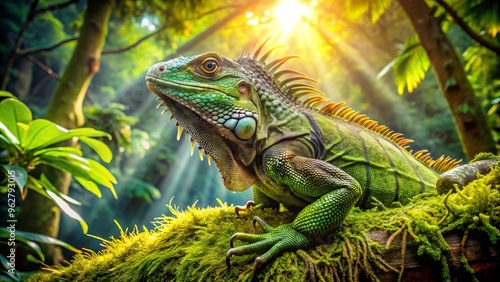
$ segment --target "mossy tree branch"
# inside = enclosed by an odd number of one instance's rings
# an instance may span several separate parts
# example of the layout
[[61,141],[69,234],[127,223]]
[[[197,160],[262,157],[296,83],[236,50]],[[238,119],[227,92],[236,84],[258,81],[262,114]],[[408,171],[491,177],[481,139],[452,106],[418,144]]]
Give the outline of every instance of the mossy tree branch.
[[141,38],[132,44],[128,46],[116,49],[110,50],[106,50],[102,51],[102,55],[113,54],[117,54],[128,51],[136,47],[143,42],[148,39],[160,33],[165,30],[166,30],[166,26],[164,26],[149,34]]
[[[326,238],[318,239],[318,244],[308,249],[285,252],[262,267],[256,277],[258,281],[272,281],[279,277],[285,281],[414,281],[451,281],[459,277],[467,281],[489,281],[500,274],[500,254],[498,246],[500,242],[500,165],[493,172],[463,188],[462,192],[442,196],[426,194],[417,197],[407,206],[365,211],[353,209],[336,233]],[[234,232],[259,233],[263,230],[253,228],[252,218],[257,215],[275,226],[293,221],[295,214],[281,213],[271,209],[254,209],[240,216],[235,215],[234,207],[221,203],[221,207],[199,209],[193,206],[181,212],[170,206],[173,217],[164,217],[155,223],[156,229],[152,231],[145,230],[140,233],[137,229],[127,235],[122,231],[121,238],[103,242],[107,249],[99,253],[78,254],[70,264],[64,267],[54,267],[33,277],[28,281],[75,281],[115,280],[120,281],[251,281],[252,264],[257,254],[232,257],[232,268],[228,270],[225,263],[225,255],[229,247],[229,239]]]
[[28,19],[30,21],[34,19],[36,17],[47,12],[53,11],[57,10],[62,9],[72,4],[79,2],[81,0],[68,0],[68,1],[63,3],[57,4],[52,5],[47,7],[35,10],[29,14]]
[[72,42],[78,40],[78,37],[71,37],[73,38],[68,38],[49,46],[37,48],[33,48],[20,50],[17,52],[16,56],[28,56],[47,51],[51,51],[67,43]]

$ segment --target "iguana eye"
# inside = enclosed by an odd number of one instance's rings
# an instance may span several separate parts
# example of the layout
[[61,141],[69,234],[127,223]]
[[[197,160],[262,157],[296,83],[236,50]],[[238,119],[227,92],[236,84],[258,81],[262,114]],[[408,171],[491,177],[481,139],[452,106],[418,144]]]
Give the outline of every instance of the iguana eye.
[[208,74],[212,74],[216,72],[219,68],[219,64],[217,60],[213,58],[208,58],[204,60],[203,60],[201,65],[201,69],[206,73]]

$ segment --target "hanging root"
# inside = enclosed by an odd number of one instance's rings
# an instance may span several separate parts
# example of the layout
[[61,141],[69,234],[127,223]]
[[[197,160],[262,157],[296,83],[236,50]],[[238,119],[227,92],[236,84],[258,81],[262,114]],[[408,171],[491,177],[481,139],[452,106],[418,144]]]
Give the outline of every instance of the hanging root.
[[298,250],[297,253],[297,255],[303,259],[308,269],[309,275],[309,281],[311,282],[315,282],[316,280],[316,273],[314,265],[312,261],[312,259],[306,252],[302,250]]
[[358,240],[358,245],[362,251],[362,262],[364,271],[371,280],[376,281],[378,280],[377,276],[375,272],[370,264],[368,260],[369,253],[368,249],[369,249],[366,243],[363,239],[359,239],[361,240]]
[[407,225],[405,223],[402,227],[395,232],[389,237],[385,247],[385,248],[387,251],[390,247],[395,238],[402,232],[407,229]]
[[343,273],[343,268],[341,262],[339,261],[340,262],[336,262],[335,265],[336,265],[335,269],[337,269],[340,271],[336,271],[334,270],[335,277],[336,281],[345,281],[345,279],[341,279],[339,275],[339,273]]
[[447,203],[449,197],[452,193],[452,190],[449,190],[447,194],[446,193],[444,200],[443,198],[443,203],[446,209],[446,214],[440,219],[436,225],[440,226],[441,225],[443,224],[446,219],[447,219],[450,214],[453,214],[453,212],[449,207]]
[[405,229],[402,236],[401,247],[401,268],[398,277],[398,282],[402,281],[402,279],[405,267],[405,261],[407,245],[407,237],[408,231]]
[[349,282],[353,282],[354,281],[353,276],[353,262],[352,258],[354,254],[353,255],[352,247],[348,240],[347,239],[342,242],[342,256],[345,260],[347,262],[348,270],[347,268],[348,280]]
[[406,258],[407,241],[408,227],[405,223],[404,225],[390,236],[386,244],[385,249],[388,250],[392,244],[396,237],[398,237],[402,232],[401,247],[401,266],[399,272],[398,278],[397,282],[402,281],[402,279],[405,267],[405,256]]
[[465,245],[467,241],[468,235],[470,229],[468,227],[465,231],[461,241],[460,248],[460,262],[466,271],[470,273],[473,281],[478,281],[478,279],[474,276],[475,272],[473,268],[469,265],[468,261],[465,255]]

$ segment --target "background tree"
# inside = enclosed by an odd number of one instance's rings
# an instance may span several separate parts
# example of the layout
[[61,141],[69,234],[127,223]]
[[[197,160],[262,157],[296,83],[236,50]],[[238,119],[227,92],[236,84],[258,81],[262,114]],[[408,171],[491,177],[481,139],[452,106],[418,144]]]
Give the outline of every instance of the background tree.
[[434,11],[423,1],[399,0],[401,5],[410,19],[423,47],[426,51],[441,89],[447,100],[462,144],[463,150],[469,160],[473,159],[475,155],[481,152],[496,152],[495,143],[492,136],[491,131],[484,112],[479,101],[475,96],[472,87],[469,82],[459,58],[453,46],[434,17]]
[[[46,114],[46,118],[68,129],[76,128],[83,125],[82,104],[89,84],[93,76],[99,69],[101,53],[107,33],[107,24],[114,5],[114,0],[89,0],[76,48],[54,94]],[[38,209],[22,209],[19,215],[20,229],[54,237],[58,237],[59,229],[60,213],[55,203],[37,194],[29,194],[21,204],[25,206],[36,206]],[[68,194],[69,184],[72,177],[67,173],[46,169],[45,173],[48,178],[61,193]],[[56,246],[46,245],[44,252],[48,258],[49,263],[59,263],[63,259]],[[76,145],[75,141],[70,141],[72,146]],[[35,8],[38,1],[35,1]]]

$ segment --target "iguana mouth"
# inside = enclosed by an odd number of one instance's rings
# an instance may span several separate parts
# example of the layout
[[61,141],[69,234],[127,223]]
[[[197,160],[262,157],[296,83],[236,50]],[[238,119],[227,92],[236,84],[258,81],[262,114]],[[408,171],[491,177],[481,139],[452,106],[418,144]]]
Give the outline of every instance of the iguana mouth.
[[[207,159],[209,166],[211,163],[211,156],[209,148],[205,148],[193,134],[196,135],[197,130],[190,128],[209,127],[209,128],[213,126],[208,123],[198,114],[188,109],[183,105],[168,97],[160,94],[158,100],[163,101],[156,107],[158,108],[165,107],[161,114],[163,114],[169,111],[171,112],[170,120],[175,118],[176,122],[176,125],[178,129],[176,138],[179,142],[182,137],[183,131],[186,139],[188,134],[191,134],[190,140],[191,144],[190,155],[192,156],[197,143],[199,143],[198,149],[199,153],[200,161],[204,159],[203,155],[207,155]],[[190,120],[190,123],[186,122],[186,120]],[[199,123],[199,125],[195,125],[193,124]]]
[[174,118],[178,127],[177,140],[181,138],[183,131],[187,134],[191,135],[191,154],[192,156],[197,142],[199,145],[199,156],[202,161],[205,154],[209,163],[213,159],[222,177],[225,186],[234,191],[242,191],[248,188],[252,184],[248,184],[240,178],[247,173],[242,173],[242,165],[234,156],[231,142],[221,134],[217,128],[205,120],[198,114],[187,107],[171,98],[165,93],[163,93],[164,89],[158,89],[155,81],[147,78],[147,85],[150,90],[160,97],[157,99],[162,101],[157,108],[164,106],[166,107],[162,114],[168,111],[172,114],[171,119]]

